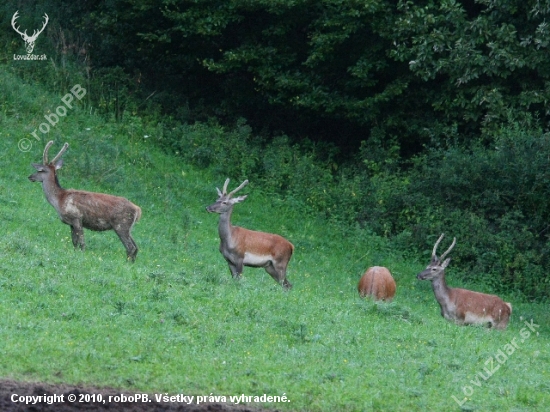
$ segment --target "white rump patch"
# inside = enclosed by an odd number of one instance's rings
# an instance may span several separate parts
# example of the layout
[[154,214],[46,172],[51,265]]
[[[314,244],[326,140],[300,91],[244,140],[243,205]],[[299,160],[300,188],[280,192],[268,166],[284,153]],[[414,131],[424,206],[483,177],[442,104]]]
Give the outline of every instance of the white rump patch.
[[243,264],[249,266],[265,266],[268,262],[272,260],[272,256],[270,255],[258,255],[247,252],[245,252]]

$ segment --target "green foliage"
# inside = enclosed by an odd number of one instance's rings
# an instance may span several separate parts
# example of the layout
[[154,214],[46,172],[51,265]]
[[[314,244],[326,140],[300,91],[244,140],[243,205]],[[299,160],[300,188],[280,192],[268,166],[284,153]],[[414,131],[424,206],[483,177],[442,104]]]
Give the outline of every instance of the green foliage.
[[203,169],[212,167],[221,175],[230,175],[236,178],[241,178],[253,175],[257,169],[259,160],[260,140],[252,135],[250,127],[241,118],[234,129],[228,130],[213,120],[209,123],[202,123],[198,122],[191,125],[178,125],[173,127],[169,134],[160,139],[160,143],[174,152],[191,164]]
[[[109,2],[65,3],[47,2],[21,9],[21,22],[30,27],[38,23],[46,9],[55,9],[40,46],[49,56],[47,68],[18,61],[12,63],[23,77],[50,81],[61,92],[77,82],[97,91],[89,103],[98,110],[119,120],[128,111],[155,106],[183,121],[206,120],[210,117],[222,118],[224,126],[243,116],[253,128],[277,135],[305,136],[315,141],[347,142],[345,146],[357,149],[364,140],[388,140],[395,144],[401,155],[408,159],[423,150],[423,145],[447,138],[451,130],[457,131],[461,141],[475,140],[482,131],[488,140],[512,116],[518,123],[533,118],[544,128],[549,122],[546,104],[550,96],[548,2],[508,0],[503,2],[427,1],[420,2],[380,0],[358,1],[253,0],[216,0],[144,2],[140,0],[120,0]],[[16,32],[7,30],[0,35],[10,54],[22,48]],[[6,28],[18,4],[10,0],[0,7],[0,18]]]
[[516,119],[522,121],[526,113],[536,113],[544,117],[544,125],[548,121],[545,103],[550,95],[548,84],[548,45],[550,41],[550,32],[547,21],[549,10],[548,2],[508,0],[503,2],[479,1],[475,4],[453,1],[416,3],[400,0],[394,34],[396,47],[391,50],[391,55],[398,60],[409,62],[409,67],[414,74],[423,79],[428,87],[437,87],[436,93],[431,93],[433,109],[443,112],[448,120],[462,124],[462,128],[498,130],[501,124],[506,123],[512,111]]
[[236,179],[248,179],[259,187],[264,193],[272,193],[294,201],[302,212],[308,212],[332,214],[330,196],[331,185],[333,178],[330,167],[335,164],[332,155],[335,149],[325,145],[314,145],[307,142],[293,145],[286,136],[281,136],[268,141],[253,135],[250,127],[242,118],[233,129],[226,128],[213,121],[208,124],[200,123],[175,127],[161,142],[194,166],[204,169],[209,168],[220,178],[229,177]]
[[[156,92],[154,100],[181,120],[204,120],[210,116],[234,119],[244,116],[254,128],[304,134],[319,140],[337,141],[341,133],[353,146],[359,143],[354,132],[360,128],[364,133],[377,124],[380,129],[397,134],[417,128],[403,114],[420,109],[418,98],[406,93],[412,77],[404,63],[392,61],[388,55],[392,39],[387,35],[393,20],[394,5],[386,1],[353,2],[329,1],[314,3],[307,1],[215,1],[177,2],[170,0],[155,3],[127,0],[98,5],[96,11],[83,18],[89,23],[96,53],[94,60],[102,67],[118,66],[138,71],[145,87]],[[415,141],[405,138],[413,146]]]
[[511,126],[501,130],[495,138],[495,146],[489,148],[477,144],[468,149],[455,146],[444,149],[434,149],[415,159],[414,167],[407,172],[375,175],[371,179],[372,193],[361,218],[377,232],[395,238],[398,247],[418,253],[428,253],[436,238],[443,232],[458,239],[458,245],[453,252],[454,267],[460,268],[468,279],[478,280],[481,272],[491,275],[482,281],[499,290],[520,290],[533,300],[550,296],[550,279],[547,274],[550,252],[548,245],[550,208],[543,200],[550,195],[548,187],[550,164],[547,154],[550,149],[550,136],[538,130],[527,131]]

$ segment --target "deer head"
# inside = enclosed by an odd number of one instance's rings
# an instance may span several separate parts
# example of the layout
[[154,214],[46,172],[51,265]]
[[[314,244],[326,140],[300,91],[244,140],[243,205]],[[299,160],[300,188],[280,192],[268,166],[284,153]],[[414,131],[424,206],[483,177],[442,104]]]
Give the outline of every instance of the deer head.
[[13,28],[17,33],[21,35],[26,44],[26,50],[28,54],[31,54],[34,48],[36,39],[39,35],[45,28],[49,20],[48,16],[45,12],[44,17],[45,21],[44,22],[42,28],[38,30],[34,30],[33,35],[28,37],[26,30],[23,32],[20,31],[18,27],[16,27],[16,20],[19,16],[18,15],[18,11],[16,11],[13,16],[11,22]]
[[60,151],[54,158],[50,163],[48,160],[48,152],[54,141],[49,141],[46,145],[43,154],[43,164],[33,163],[32,166],[38,171],[30,176],[29,175],[29,180],[35,182],[37,181],[42,182],[46,180],[48,176],[53,173],[55,177],[55,171],[62,167],[63,162],[60,158],[65,152],[68,148],[70,144],[65,143]]
[[425,270],[421,272],[417,275],[417,279],[422,280],[432,280],[437,278],[443,273],[450,262],[450,257],[444,260],[448,253],[452,250],[456,243],[456,238],[454,238],[452,243],[450,247],[438,258],[436,254],[437,248],[444,236],[442,233],[441,235],[435,244],[432,252],[431,261]]
[[248,179],[243,182],[235,189],[229,193],[227,193],[227,187],[231,179],[227,178],[221,191],[216,187],[217,192],[219,196],[215,203],[207,207],[207,211],[211,213],[218,213],[220,214],[228,212],[233,206],[234,204],[239,203],[243,201],[247,198],[247,195],[235,197],[235,198],[232,197],[236,192],[240,190],[249,183]]

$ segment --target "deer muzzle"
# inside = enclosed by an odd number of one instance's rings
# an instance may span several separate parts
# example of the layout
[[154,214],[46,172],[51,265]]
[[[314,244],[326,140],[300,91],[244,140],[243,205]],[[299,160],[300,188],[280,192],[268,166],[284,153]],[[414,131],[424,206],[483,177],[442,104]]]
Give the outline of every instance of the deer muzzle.
[[428,278],[429,272],[425,271],[423,271],[419,273],[418,272],[417,276],[416,276],[418,280],[427,280]]

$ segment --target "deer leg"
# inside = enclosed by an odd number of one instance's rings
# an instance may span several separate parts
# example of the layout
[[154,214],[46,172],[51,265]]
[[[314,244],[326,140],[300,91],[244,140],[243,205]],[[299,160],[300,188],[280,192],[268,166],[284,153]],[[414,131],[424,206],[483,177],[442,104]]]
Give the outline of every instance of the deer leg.
[[74,248],[80,248],[82,251],[85,250],[85,243],[83,229],[81,225],[77,223],[71,225],[71,229],[72,241]]
[[227,262],[233,278],[236,279],[240,279],[241,275],[243,271],[243,265],[242,261],[240,262],[234,263],[228,260],[227,261]]
[[138,248],[135,242],[131,236],[129,230],[124,230],[120,229],[115,231],[119,238],[125,247],[127,252],[127,259],[134,263],[138,251]]
[[266,272],[268,272],[276,282],[282,285],[284,289],[290,290],[292,286],[286,278],[286,265],[276,265],[271,261],[265,268]]

